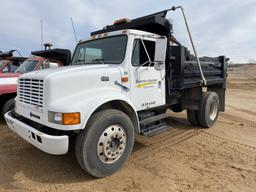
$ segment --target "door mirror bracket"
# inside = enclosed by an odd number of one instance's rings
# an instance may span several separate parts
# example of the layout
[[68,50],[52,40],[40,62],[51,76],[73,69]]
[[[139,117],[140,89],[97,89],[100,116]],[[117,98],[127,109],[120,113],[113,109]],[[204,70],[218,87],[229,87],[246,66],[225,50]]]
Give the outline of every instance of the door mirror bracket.
[[154,69],[158,71],[162,71],[164,68],[164,62],[161,62],[157,61],[159,62],[154,62]]

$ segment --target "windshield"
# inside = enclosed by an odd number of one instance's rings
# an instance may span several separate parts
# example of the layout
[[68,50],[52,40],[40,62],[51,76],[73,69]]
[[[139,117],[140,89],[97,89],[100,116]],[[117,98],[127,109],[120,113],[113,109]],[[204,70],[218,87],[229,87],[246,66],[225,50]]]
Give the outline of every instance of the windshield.
[[125,55],[127,40],[127,36],[125,35],[119,35],[121,36],[108,37],[94,40],[82,43],[78,45],[74,54],[74,56],[72,60],[72,65],[93,64],[99,64],[97,63],[106,64],[120,64],[123,60]]
[[33,60],[27,60],[15,71],[21,73],[25,73],[30,72],[34,70],[38,62],[39,61]]

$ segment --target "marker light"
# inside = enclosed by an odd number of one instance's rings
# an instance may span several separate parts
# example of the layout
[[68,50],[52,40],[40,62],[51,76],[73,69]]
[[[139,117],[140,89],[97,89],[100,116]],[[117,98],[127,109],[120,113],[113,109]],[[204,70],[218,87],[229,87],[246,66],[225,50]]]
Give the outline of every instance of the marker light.
[[127,18],[124,18],[114,21],[114,25],[124,24],[125,23],[129,22],[131,21]]

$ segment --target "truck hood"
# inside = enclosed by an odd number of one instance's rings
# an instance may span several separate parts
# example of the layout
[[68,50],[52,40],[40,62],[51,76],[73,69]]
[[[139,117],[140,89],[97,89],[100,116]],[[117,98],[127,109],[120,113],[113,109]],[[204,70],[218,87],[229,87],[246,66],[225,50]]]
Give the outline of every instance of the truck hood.
[[1,86],[10,85],[16,85],[17,83],[18,76],[20,76],[20,74],[18,73],[0,73],[0,84]]
[[[31,72],[27,73],[21,75],[21,78],[30,78],[43,79],[54,76],[59,76],[72,73],[89,71],[94,70],[103,70],[110,67],[111,66],[113,67],[113,65],[101,64],[93,64],[91,65],[87,65],[71,66],[67,66],[59,68],[51,69],[47,69],[36,71]],[[114,67],[116,68],[117,66],[116,64]]]
[[9,78],[16,77],[20,76],[20,73],[1,73],[0,71],[0,78]]
[[121,88],[116,85],[116,81],[121,82],[121,70],[118,65],[93,65],[77,66],[72,66],[64,67],[57,69],[53,69],[37,71],[25,74],[21,76],[21,78],[36,79],[43,80],[44,84],[44,104],[51,104],[55,102],[62,100],[60,99],[65,99],[72,95],[79,95],[81,94],[86,95],[86,93],[91,92],[97,89],[103,90],[105,88],[109,89],[118,88],[121,92]]

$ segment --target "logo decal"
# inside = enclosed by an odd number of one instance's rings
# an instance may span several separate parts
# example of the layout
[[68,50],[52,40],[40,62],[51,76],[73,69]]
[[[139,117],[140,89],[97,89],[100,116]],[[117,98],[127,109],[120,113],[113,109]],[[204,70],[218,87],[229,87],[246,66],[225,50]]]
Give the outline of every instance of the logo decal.
[[144,80],[138,81],[137,79],[136,84],[136,88],[152,88],[154,84],[155,85],[157,83],[157,79],[150,79],[148,80]]
[[109,77],[107,76],[102,76],[101,79],[101,81],[109,81]]

